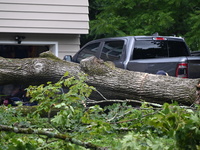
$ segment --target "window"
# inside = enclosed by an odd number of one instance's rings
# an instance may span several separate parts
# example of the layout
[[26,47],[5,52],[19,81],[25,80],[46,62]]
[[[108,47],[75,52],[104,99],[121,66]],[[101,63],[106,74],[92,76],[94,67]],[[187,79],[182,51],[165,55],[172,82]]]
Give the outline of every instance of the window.
[[189,51],[188,53],[187,47],[184,42],[170,41],[168,43],[169,53],[169,57],[173,57],[184,56],[189,56]]
[[87,45],[87,46],[80,51],[77,58],[77,62],[79,62],[83,59],[91,56],[95,56],[98,50],[100,43],[100,42],[96,43],[95,43]]
[[104,43],[106,44],[104,44],[100,58],[104,60],[105,61],[110,61],[119,60],[121,56],[124,45],[124,41],[123,40],[120,40],[116,41],[108,41]]
[[184,42],[180,41],[176,41],[160,40],[147,40],[149,41],[141,40],[137,40],[139,41],[135,41],[135,45],[133,55],[133,59],[144,59],[155,58],[170,57],[187,56],[189,55],[187,49],[187,48]]
[[133,57],[133,59],[145,59],[152,58],[167,57],[168,55],[166,42],[162,41],[136,41],[135,44],[134,52]]

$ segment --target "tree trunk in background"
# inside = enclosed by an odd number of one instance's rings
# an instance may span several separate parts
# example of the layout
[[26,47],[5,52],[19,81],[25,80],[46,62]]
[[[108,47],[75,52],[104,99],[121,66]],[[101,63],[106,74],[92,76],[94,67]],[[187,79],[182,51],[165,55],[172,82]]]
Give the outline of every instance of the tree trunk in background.
[[[71,76],[76,76],[80,73],[84,73],[88,74],[88,78],[87,83],[97,88],[97,89],[102,95],[108,99],[134,99],[160,103],[175,101],[179,103],[186,104],[191,104],[196,101],[198,97],[196,93],[196,86],[200,80],[196,79],[186,79],[178,78],[167,76],[156,75],[145,73],[129,71],[117,68],[115,68],[113,64],[109,62],[104,62],[94,57],[92,57],[82,60],[80,64],[69,62],[63,61],[52,55],[47,53],[43,53],[40,58],[16,59],[10,59],[0,58],[0,85],[12,83],[25,85],[30,84],[40,84],[45,83],[48,81],[58,81],[63,75],[67,70]],[[93,91],[91,98],[97,100],[103,99],[101,95]]]

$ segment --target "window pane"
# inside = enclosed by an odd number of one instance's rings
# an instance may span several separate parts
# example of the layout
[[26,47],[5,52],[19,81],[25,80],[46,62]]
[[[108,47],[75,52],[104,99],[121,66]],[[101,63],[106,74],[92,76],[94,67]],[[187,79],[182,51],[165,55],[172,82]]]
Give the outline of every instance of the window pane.
[[169,57],[173,57],[184,56],[189,56],[189,51],[188,53],[187,47],[184,42],[176,41],[170,41],[168,42],[169,52]]
[[95,43],[88,45],[83,49],[81,50],[83,51],[79,52],[77,60],[79,62],[83,59],[91,56],[95,56],[97,51],[98,51],[98,50],[100,43],[98,42],[99,43]]
[[155,58],[168,57],[167,42],[168,41],[135,41],[135,46],[133,55],[133,59],[142,59]]
[[100,58],[106,61],[110,61],[119,60],[121,56],[124,44],[124,41],[123,40],[120,40],[116,41],[109,41],[105,42],[104,46],[102,50],[102,52]]
[[154,58],[171,57],[185,56],[189,56],[189,51],[188,53],[187,47],[184,42],[180,41],[170,41],[166,40],[156,41],[144,41],[140,40],[142,41],[135,41],[135,46],[133,54],[133,59],[143,59]]

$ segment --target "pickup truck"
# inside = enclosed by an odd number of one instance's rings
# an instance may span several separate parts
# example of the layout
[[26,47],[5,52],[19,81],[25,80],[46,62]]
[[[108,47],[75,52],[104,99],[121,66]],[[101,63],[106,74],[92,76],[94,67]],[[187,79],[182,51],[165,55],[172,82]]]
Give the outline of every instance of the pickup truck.
[[89,42],[85,45],[72,57],[72,61],[79,63],[83,59],[87,57],[94,56],[105,61],[112,61],[116,67],[134,71],[156,74],[161,71],[164,72],[170,76],[185,78],[200,78],[200,56],[192,56],[188,47],[184,39],[180,37],[168,36],[158,36],[160,35],[154,36],[130,36],[122,37],[106,38],[95,40]]

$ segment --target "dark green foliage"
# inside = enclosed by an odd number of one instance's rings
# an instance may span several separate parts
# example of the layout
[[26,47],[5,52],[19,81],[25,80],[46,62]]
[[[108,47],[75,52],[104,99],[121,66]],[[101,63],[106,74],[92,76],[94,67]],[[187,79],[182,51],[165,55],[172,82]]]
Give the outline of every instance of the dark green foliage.
[[200,40],[199,41],[200,31],[200,20],[199,16],[200,8],[200,2],[196,0],[133,0],[96,0],[90,2],[90,6],[92,10],[90,13],[91,18],[90,25],[91,30],[90,33],[90,40],[92,36],[96,38],[105,37],[119,36],[132,35],[150,35],[157,32],[161,35],[173,35],[185,37],[187,42],[192,50],[199,50]]

